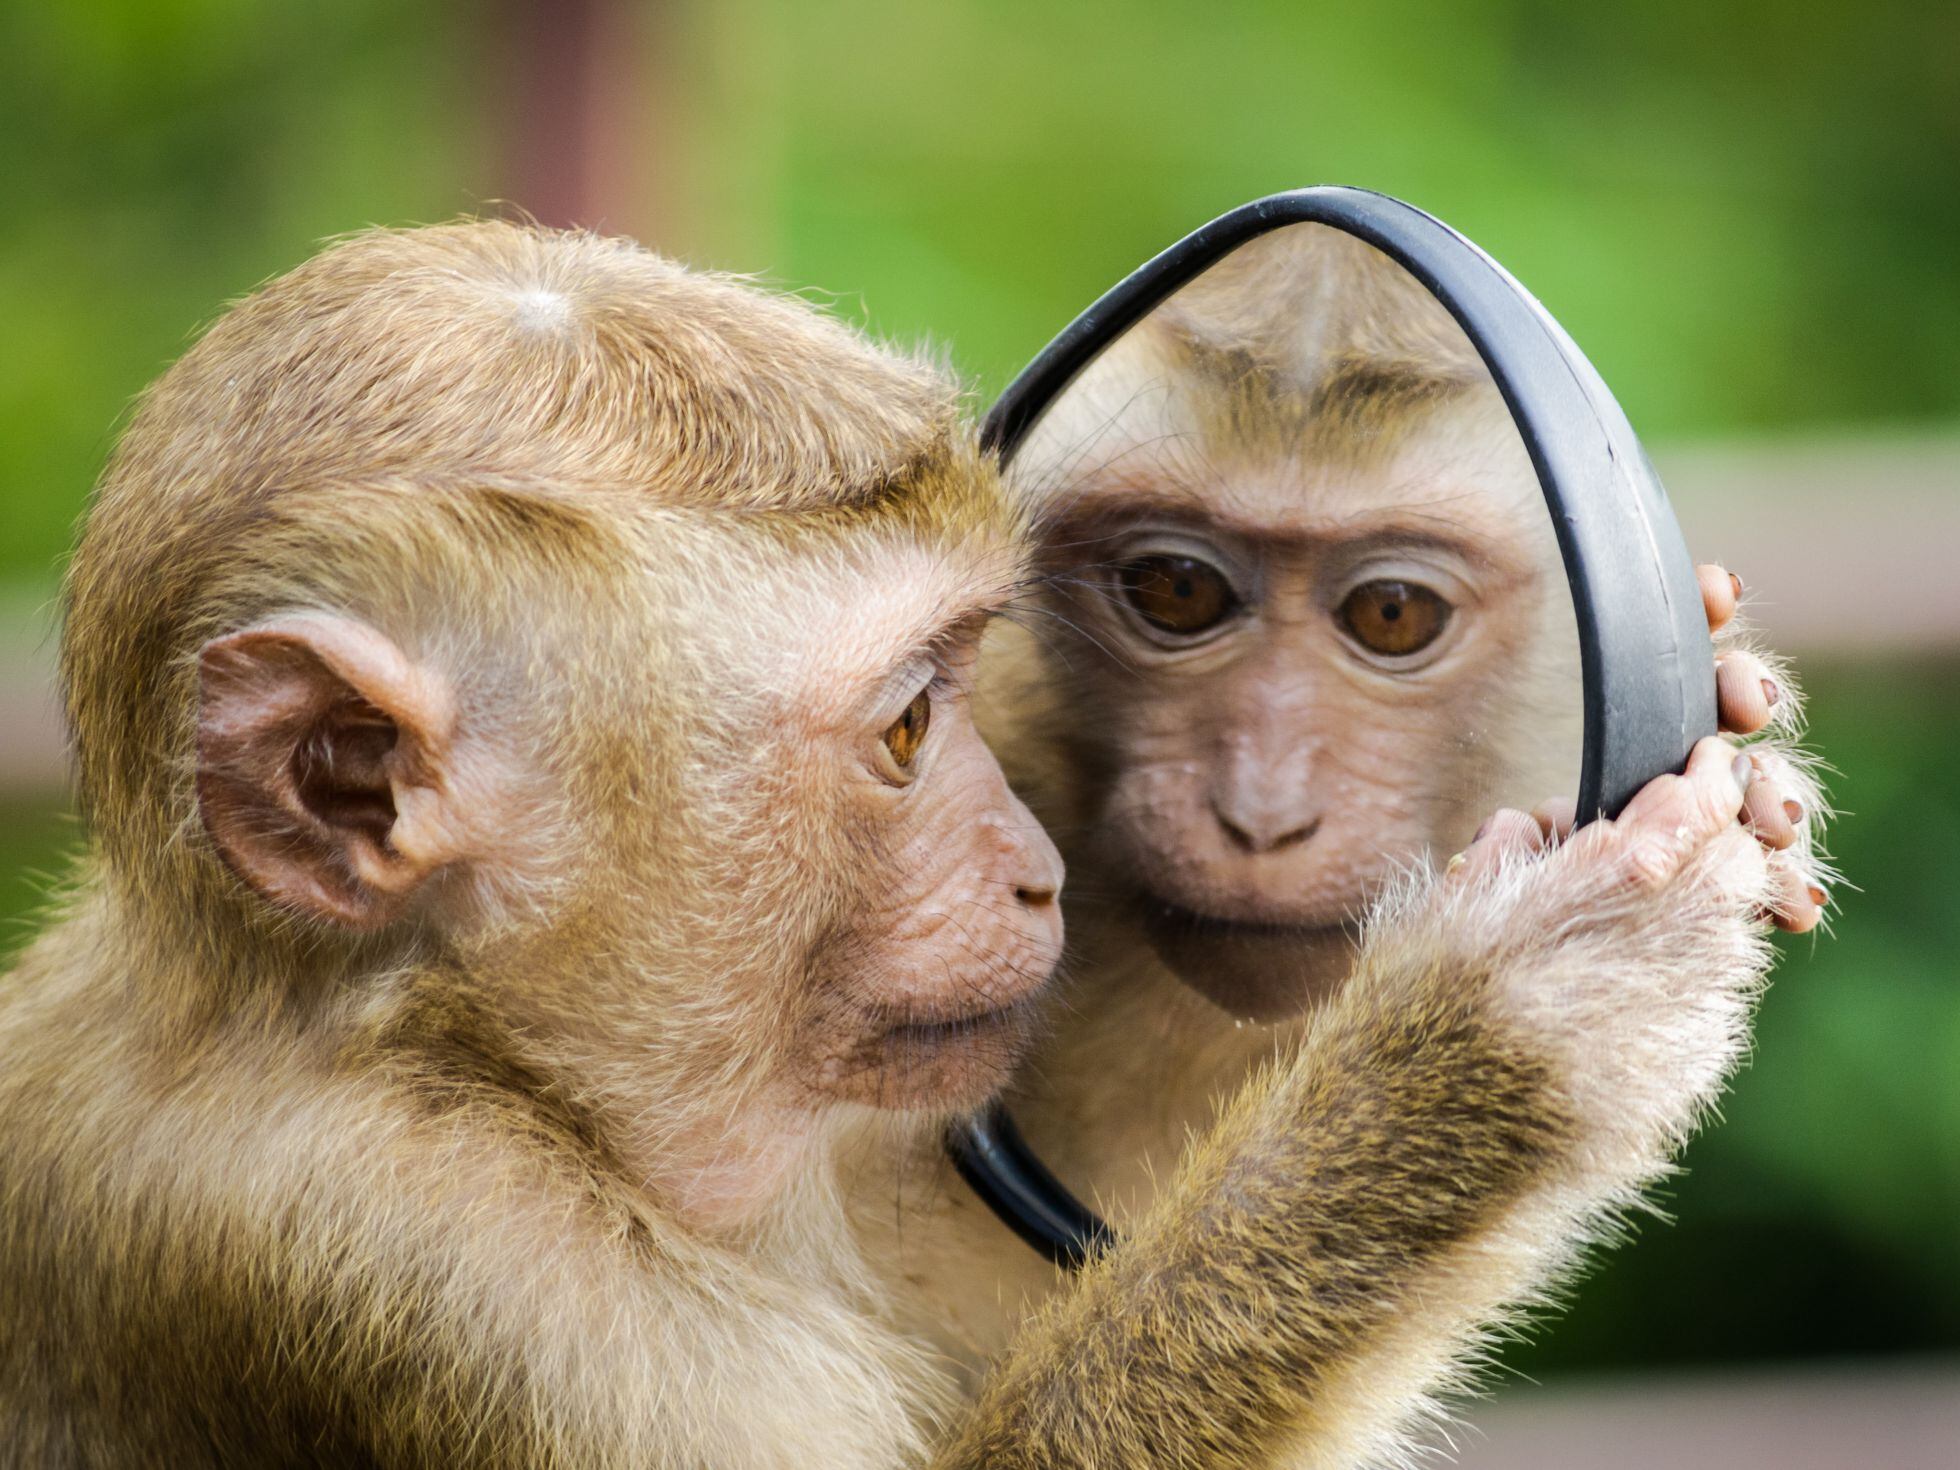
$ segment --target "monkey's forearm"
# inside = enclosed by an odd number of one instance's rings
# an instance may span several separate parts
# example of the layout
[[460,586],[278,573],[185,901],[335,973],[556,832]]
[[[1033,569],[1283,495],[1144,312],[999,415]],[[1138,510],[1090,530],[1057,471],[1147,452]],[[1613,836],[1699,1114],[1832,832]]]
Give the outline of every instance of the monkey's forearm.
[[1131,1236],[1034,1325],[985,1389],[975,1422],[949,1465],[1229,1465],[1266,1463],[1311,1426],[1329,1381],[1387,1327],[1427,1265],[1471,1239],[1526,1187],[1570,1134],[1537,1062],[1454,1007],[1425,1017],[1344,1018],[1320,1029],[1296,1064],[1249,1087]]
[[[1761,949],[1737,904],[1678,893],[1648,895],[1648,914],[1507,873],[1468,895],[1410,894],[1372,933],[1353,981],[1314,1025],[1297,1056],[1248,1085],[1129,1237],[1032,1323],[986,1385],[975,1417],[945,1461],[949,1465],[1357,1465],[1398,1442],[1481,1328],[1546,1285],[1596,1220],[1654,1174],[1736,1055]],[[1586,911],[1596,918],[1582,929],[1560,915]],[[1671,1045],[1682,1052],[1677,1065],[1655,1055]]]

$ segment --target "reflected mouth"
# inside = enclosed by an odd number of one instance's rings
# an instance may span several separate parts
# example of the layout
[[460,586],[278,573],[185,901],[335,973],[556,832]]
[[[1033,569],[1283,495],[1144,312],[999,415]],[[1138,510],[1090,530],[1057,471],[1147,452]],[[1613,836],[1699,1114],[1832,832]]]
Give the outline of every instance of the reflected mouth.
[[1143,928],[1158,956],[1177,977],[1235,1017],[1270,1022],[1297,1014],[1329,991],[1349,967],[1360,926],[1349,920],[1327,923],[1235,919],[1208,914],[1149,895],[1143,903]]
[[1245,919],[1208,914],[1146,893],[1143,897],[1144,919],[1150,926],[1194,938],[1239,939],[1254,941],[1263,939],[1298,940],[1324,939],[1338,935],[1351,938],[1358,935],[1358,926],[1350,921],[1321,922]]

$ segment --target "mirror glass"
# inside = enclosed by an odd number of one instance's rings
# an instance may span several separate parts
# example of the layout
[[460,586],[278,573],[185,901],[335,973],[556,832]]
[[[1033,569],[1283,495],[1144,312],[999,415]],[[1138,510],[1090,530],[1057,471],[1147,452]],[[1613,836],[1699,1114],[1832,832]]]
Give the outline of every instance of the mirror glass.
[[[1025,614],[989,639],[980,706],[1011,778],[1064,850],[1069,953],[1052,1067],[1038,1057],[1007,1102],[1031,1145],[1073,1190],[1120,1225],[1150,1175],[1173,1165],[1187,1129],[1348,973],[1360,915],[1400,872],[1446,863],[1497,806],[1527,808],[1577,790],[1583,735],[1579,642],[1570,593],[1546,504],[1521,436],[1475,347],[1443,306],[1385,253],[1330,226],[1293,223],[1237,247],[1119,336],[1055,397],[1011,454],[1007,475],[1040,517],[1045,577]],[[1097,1099],[1122,1099],[1123,1117],[1095,1117]]]

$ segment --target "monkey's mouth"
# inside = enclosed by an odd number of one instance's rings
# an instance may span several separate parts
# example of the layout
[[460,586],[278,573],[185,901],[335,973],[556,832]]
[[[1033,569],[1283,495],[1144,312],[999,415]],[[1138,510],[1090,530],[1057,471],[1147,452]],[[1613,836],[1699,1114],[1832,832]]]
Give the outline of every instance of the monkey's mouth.
[[1219,938],[1246,937],[1309,937],[1334,932],[1353,933],[1353,926],[1343,922],[1330,922],[1245,919],[1211,914],[1150,894],[1144,894],[1145,922],[1168,929],[1174,928]]
[[880,1107],[899,1109],[958,1110],[981,1106],[995,1095],[1029,1048],[1036,1033],[1040,1009],[1038,992],[1011,1002],[941,1015],[917,1014],[875,1016],[858,1041],[836,1061],[831,1084],[839,1094]]
[[909,1052],[925,1051],[972,1042],[977,1043],[1032,1022],[1032,997],[1024,997],[1011,1002],[937,1019],[911,1019],[889,1026],[875,1044],[887,1057]]
[[1143,930],[1161,959],[1181,980],[1237,1018],[1275,1022],[1298,1014],[1326,996],[1347,973],[1359,930],[1353,922],[1297,923],[1220,918],[1152,895],[1142,896]]
[[1331,919],[1315,916],[1289,917],[1257,917],[1211,913],[1144,888],[1137,892],[1135,901],[1142,924],[1153,936],[1161,935],[1207,945],[1292,944],[1312,947],[1337,940],[1351,944],[1359,935],[1359,923],[1343,909],[1340,917]]

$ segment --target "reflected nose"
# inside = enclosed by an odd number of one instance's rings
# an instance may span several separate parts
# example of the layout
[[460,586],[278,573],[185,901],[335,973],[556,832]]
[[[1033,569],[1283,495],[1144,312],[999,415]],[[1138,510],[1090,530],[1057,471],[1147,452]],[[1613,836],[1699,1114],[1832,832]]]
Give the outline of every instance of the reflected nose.
[[1219,824],[1234,845],[1251,854],[1265,854],[1296,846],[1310,839],[1320,826],[1318,819],[1296,822],[1272,813],[1238,814],[1229,813],[1214,803],[1214,814]]
[[1233,846],[1249,854],[1263,855],[1302,845],[1314,835],[1320,824],[1308,757],[1276,722],[1260,722],[1234,731],[1217,755],[1210,792],[1210,805],[1217,822]]

